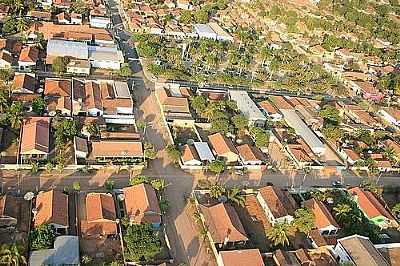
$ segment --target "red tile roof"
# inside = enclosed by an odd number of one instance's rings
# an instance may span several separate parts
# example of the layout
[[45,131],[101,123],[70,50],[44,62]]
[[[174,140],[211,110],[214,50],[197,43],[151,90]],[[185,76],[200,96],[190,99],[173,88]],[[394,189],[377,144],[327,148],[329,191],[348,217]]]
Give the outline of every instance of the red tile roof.
[[248,239],[246,233],[238,215],[235,210],[230,204],[224,203],[220,203],[210,207],[203,206],[205,205],[200,205],[200,210],[204,216],[205,222],[215,243],[223,243],[227,237],[229,242],[247,241]]
[[215,134],[208,136],[209,140],[210,143],[213,148],[217,154],[218,155],[223,155],[230,152],[237,154],[238,154],[238,152],[234,146],[231,140],[226,137],[220,133],[215,133]]
[[287,191],[283,191],[279,188],[274,186],[267,186],[260,189],[259,192],[266,203],[270,209],[275,218],[283,217],[289,215],[293,216],[295,211],[297,207],[296,203],[292,197]]
[[36,200],[36,207],[37,213],[35,217],[34,223],[35,227],[44,224],[52,224],[50,223],[62,225],[68,227],[69,223],[68,222],[68,197],[69,196],[59,191],[51,190],[46,192],[41,192],[37,195]]
[[138,223],[161,223],[161,218],[160,214],[161,212],[159,206],[158,200],[156,194],[154,190],[150,185],[146,184],[141,184],[133,186],[124,188],[123,191],[125,198],[125,204],[127,215],[131,221]]
[[327,208],[323,203],[315,199],[311,199],[304,202],[304,206],[312,211],[315,217],[315,226],[319,229],[321,229],[331,225],[337,228],[339,228],[339,226],[335,220],[334,219],[332,215]]
[[357,196],[357,201],[361,209],[366,215],[369,219],[375,218],[375,217],[379,216],[383,216],[387,218],[387,219],[394,220],[394,218],[384,207],[373,194],[369,191],[364,190],[359,187],[355,187],[351,189],[350,188],[349,192]]
[[38,61],[39,54],[39,50],[36,48],[32,46],[28,46],[24,48],[23,48],[21,52],[19,57],[19,61],[24,62],[29,62],[36,63],[37,59]]
[[29,154],[33,153],[36,154],[37,152],[42,153],[49,153],[49,134],[50,129],[49,118],[42,117],[44,118],[32,118],[25,120],[22,128],[21,147],[21,154]]
[[224,266],[264,266],[264,263],[261,255],[259,250],[257,249],[246,249],[244,250],[236,250],[224,251],[220,251],[220,255]]

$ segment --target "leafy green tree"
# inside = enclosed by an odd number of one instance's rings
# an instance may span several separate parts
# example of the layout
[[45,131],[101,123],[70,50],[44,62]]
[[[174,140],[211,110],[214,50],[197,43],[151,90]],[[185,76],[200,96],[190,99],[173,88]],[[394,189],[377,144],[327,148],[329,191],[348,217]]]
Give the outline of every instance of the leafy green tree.
[[221,160],[215,160],[211,162],[209,166],[209,170],[216,174],[218,174],[222,173],[225,169],[225,162]]
[[32,230],[29,234],[29,240],[31,245],[31,249],[34,250],[53,248],[53,244],[56,237],[56,232],[54,227],[48,224],[38,225],[33,231]]
[[133,177],[129,181],[129,185],[132,186],[144,183],[150,183],[150,178],[146,176],[142,175],[141,175]]
[[396,217],[399,217],[400,213],[400,203],[396,203],[392,209],[392,211]]
[[86,126],[86,129],[88,133],[89,133],[91,137],[96,137],[100,136],[100,130],[98,125],[94,123],[91,123]]
[[145,142],[144,145],[144,157],[151,160],[155,159],[157,155],[157,152],[156,152],[153,144],[149,142]]
[[304,233],[308,235],[311,230],[315,227],[315,217],[313,213],[313,212],[306,208],[300,208],[295,211],[295,217],[293,221],[293,225],[297,228],[297,230]]
[[14,16],[10,16],[6,18],[3,24],[2,30],[4,34],[11,34],[16,32],[17,31],[16,24],[17,26],[17,21],[15,17]]
[[181,15],[179,19],[180,23],[185,24],[190,24],[192,22],[193,18],[193,17],[190,11],[188,11],[184,10]]
[[167,185],[164,179],[154,179],[153,181],[152,179],[150,183],[151,185],[156,191],[161,192],[167,187]]
[[34,112],[39,115],[43,115],[44,112],[47,106],[47,105],[46,101],[42,98],[40,97],[36,97],[32,102],[32,108],[33,112]]
[[32,161],[31,164],[31,173],[36,174],[39,170],[39,165],[37,161]]
[[14,73],[12,69],[6,68],[4,69],[0,69],[0,80],[2,80],[6,82],[7,82],[11,81],[14,76]]
[[57,56],[53,61],[52,66],[52,70],[58,74],[62,74],[66,72],[68,63],[70,62],[70,59],[67,57],[63,57]]
[[232,121],[236,129],[241,130],[246,128],[248,124],[248,120],[241,114],[239,114],[232,117]]
[[349,220],[349,216],[352,211],[352,210],[351,206],[345,203],[339,203],[338,205],[333,208],[334,212],[335,212],[335,216],[337,217],[339,221],[343,222],[347,221],[348,218]]
[[213,133],[217,132],[221,133],[226,134],[229,132],[233,132],[233,128],[231,124],[229,119],[225,118],[219,118],[217,119],[212,119],[211,122],[211,129],[210,129]]
[[209,15],[205,10],[201,9],[197,11],[195,11],[193,16],[195,21],[197,22],[195,23],[208,23],[209,19]]
[[250,129],[250,134],[253,139],[255,142],[256,147],[260,148],[267,147],[269,143],[269,135],[264,129],[256,127],[254,127]]
[[111,180],[109,179],[105,181],[104,185],[107,191],[111,192],[114,188],[114,180]]
[[326,104],[327,105],[324,105],[320,112],[320,116],[323,118],[325,123],[331,125],[336,125],[340,124],[341,120],[341,119],[340,115],[338,111],[334,106]]
[[16,28],[17,32],[23,32],[28,29],[29,25],[29,20],[26,18],[20,17],[17,21]]
[[227,196],[228,200],[238,205],[243,206],[244,206],[245,202],[245,197],[242,192],[242,190],[237,187],[232,187],[234,188],[229,189],[227,193]]
[[165,215],[167,212],[170,206],[170,202],[169,201],[165,199],[161,199],[159,202],[160,211],[162,215]]
[[123,77],[129,77],[133,75],[133,73],[128,63],[123,63],[121,66],[120,70],[119,70],[118,74]]
[[201,95],[197,95],[199,96],[192,97],[190,102],[191,106],[196,112],[199,115],[203,114],[207,107],[207,101],[205,97]]
[[81,0],[77,0],[77,1],[72,2],[71,9],[71,11],[82,15],[88,17],[89,15],[90,10],[87,4]]
[[343,137],[344,133],[342,129],[336,126],[330,126],[332,125],[325,127],[321,130],[322,132],[325,136],[328,139],[335,142],[341,140]]
[[132,261],[136,262],[141,261],[148,261],[150,260],[161,251],[162,248],[160,239],[155,233],[152,229],[150,224],[135,224],[127,227],[126,232],[123,238],[125,243],[125,257],[128,261]]
[[171,144],[167,146],[166,149],[168,156],[175,164],[179,163],[182,154],[181,151],[174,145]]
[[46,166],[46,171],[47,173],[51,173],[54,167],[53,163],[49,161],[48,163],[47,161],[45,168]]
[[6,110],[10,108],[10,105],[11,101],[9,95],[9,93],[5,90],[0,90],[0,112],[2,112],[2,113]]
[[14,243],[12,244],[2,244],[0,247],[0,264],[15,266],[26,265],[27,261],[24,255],[24,250],[23,246]]
[[210,192],[210,196],[214,198],[219,198],[226,193],[226,189],[224,185],[217,183],[213,183],[209,188]]
[[285,246],[289,245],[289,237],[288,239],[290,227],[289,224],[285,223],[275,223],[266,233],[267,237],[272,243],[275,246]]
[[73,189],[76,191],[80,191],[81,187],[80,182],[78,181],[74,181],[73,184]]

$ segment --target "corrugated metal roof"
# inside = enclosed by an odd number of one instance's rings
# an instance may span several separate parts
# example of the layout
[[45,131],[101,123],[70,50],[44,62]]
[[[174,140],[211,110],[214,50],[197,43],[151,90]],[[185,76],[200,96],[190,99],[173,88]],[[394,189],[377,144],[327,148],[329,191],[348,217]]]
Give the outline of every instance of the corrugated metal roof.
[[229,92],[232,100],[236,101],[238,108],[248,120],[266,120],[266,118],[253,101],[249,96],[247,92],[246,91],[230,90]]
[[114,82],[115,93],[117,98],[131,98],[131,96],[127,82],[117,81]]
[[50,56],[68,56],[79,59],[88,59],[88,46],[86,43],[71,41],[59,40],[55,39],[51,39],[48,41],[47,48],[47,55]]
[[214,31],[209,25],[205,24],[196,24],[193,26],[196,33],[201,34],[212,34],[216,35],[216,33]]
[[215,160],[215,159],[207,143],[205,142],[194,142],[194,145],[199,156],[202,161],[206,161],[204,160],[210,161]]
[[300,135],[311,149],[316,153],[323,153],[326,149],[324,144],[316,135],[305,123],[298,115],[296,111],[294,110],[284,109],[279,110],[283,113],[285,121],[289,124],[288,125],[295,129],[296,134]]

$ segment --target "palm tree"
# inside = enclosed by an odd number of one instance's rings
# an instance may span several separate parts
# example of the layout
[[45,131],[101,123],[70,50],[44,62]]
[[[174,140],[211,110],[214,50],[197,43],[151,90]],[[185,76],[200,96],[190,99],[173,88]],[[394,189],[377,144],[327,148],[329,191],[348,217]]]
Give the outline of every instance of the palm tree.
[[23,107],[21,102],[15,102],[8,108],[7,113],[7,118],[11,126],[11,127],[15,129],[20,127],[23,119]]
[[209,189],[210,189],[210,193],[211,197],[219,199],[218,198],[225,194],[226,190],[226,189],[222,184],[214,183],[216,184],[212,184]]
[[2,244],[0,250],[0,264],[12,265],[13,266],[26,265],[27,263],[26,259],[23,254],[23,248],[21,245],[13,244],[9,245],[5,244]]
[[276,223],[271,229],[266,232],[267,238],[272,241],[273,246],[277,246],[281,245],[284,246],[289,245],[289,240],[288,238],[290,226],[286,223]]
[[25,32],[23,31],[27,30],[28,26],[28,22],[25,18],[22,18],[18,19],[16,27],[18,32]]
[[244,206],[245,202],[245,198],[243,194],[242,196],[242,191],[237,187],[233,187],[232,189],[228,190],[227,196],[228,200],[232,202],[241,206]]
[[9,94],[4,90],[0,90],[0,112],[5,112],[3,111],[7,109],[8,108],[9,108],[10,101]]
[[315,227],[315,217],[313,213],[309,209],[305,208],[300,208],[295,211],[295,219],[293,220],[293,224],[297,229],[299,231],[305,233],[307,236],[311,230]]
[[345,203],[339,203],[338,205],[333,208],[335,215],[339,220],[343,222],[343,221],[347,220],[352,209],[350,205]]
[[165,181],[164,179],[155,179],[150,182],[152,187],[159,192],[161,192],[168,186]]

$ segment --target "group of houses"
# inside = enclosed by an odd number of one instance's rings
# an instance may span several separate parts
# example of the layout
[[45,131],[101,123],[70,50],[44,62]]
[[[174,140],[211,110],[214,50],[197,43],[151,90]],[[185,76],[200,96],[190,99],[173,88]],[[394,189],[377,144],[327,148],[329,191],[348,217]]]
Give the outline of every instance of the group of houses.
[[[171,0],[169,1],[165,1],[163,7],[152,5],[145,1],[137,1],[133,2],[127,1],[122,1],[123,11],[124,17],[130,30],[134,32],[155,34],[174,39],[197,38],[204,38],[222,41],[233,42],[233,37],[216,22],[212,22],[205,24],[185,24],[180,21],[180,17],[185,10],[191,10],[195,7],[187,0],[179,0],[175,1]],[[173,19],[166,19],[170,17]]]
[[[223,199],[211,200],[205,191],[194,191],[197,207],[203,224],[207,231],[207,236],[219,266],[246,265],[275,265],[279,266],[290,265],[337,265],[348,262],[357,265],[362,265],[362,263],[376,261],[378,265],[394,265],[396,256],[388,257],[389,250],[392,255],[400,251],[399,244],[375,245],[366,237],[357,235],[352,235],[339,238],[338,235],[343,236],[342,229],[325,203],[315,198],[302,201],[300,205],[289,192],[271,185],[246,193],[246,202],[244,206],[248,212],[239,211],[238,206]],[[307,236],[311,245],[305,243],[302,248],[292,251],[280,249],[270,252],[262,252],[258,249],[248,249],[249,246],[254,247],[255,243],[251,243],[253,233],[245,220],[262,222],[267,233],[275,224],[291,224],[295,218],[295,211],[301,207],[309,210],[315,218],[314,227]],[[399,225],[394,217],[371,192],[359,187],[354,187],[348,191],[366,218],[372,223],[382,229],[395,228]],[[252,215],[251,219],[244,217],[244,213]],[[259,209],[259,214],[253,213],[254,209]]]
[[245,142],[240,142],[236,141],[233,135],[224,134],[219,132],[202,134],[198,131],[210,130],[210,123],[201,119],[196,118],[190,103],[191,98],[197,95],[201,95],[211,102],[230,100],[235,102],[238,110],[248,121],[248,127],[264,127],[267,119],[250,97],[246,91],[221,91],[210,89],[200,89],[192,90],[191,88],[172,83],[156,83],[156,95],[165,121],[171,132],[176,128],[187,128],[194,131],[196,136],[195,139],[188,139],[181,147],[182,154],[181,161],[182,168],[193,168],[206,166],[213,161],[217,159],[222,160],[229,166],[241,166],[251,168],[261,168],[265,166],[267,161],[267,156],[261,149],[256,147],[250,138]]
[[[80,192],[78,197],[57,190],[41,191],[31,199],[26,197],[24,199],[8,194],[0,197],[1,208],[0,213],[0,227],[2,232],[18,233],[18,225],[25,216],[30,217],[31,223],[30,232],[44,225],[50,225],[55,230],[56,236],[53,247],[49,249],[32,250],[29,255],[29,265],[80,265],[80,251],[85,249],[85,242],[92,245],[98,241],[103,241],[105,247],[109,241],[117,247],[121,248],[120,244],[122,232],[120,226],[121,219],[125,219],[131,224],[138,224],[149,223],[155,231],[159,229],[162,221],[158,198],[154,189],[149,184],[140,184],[113,191],[113,193],[93,192]],[[30,203],[31,209],[21,209],[20,204]]]

